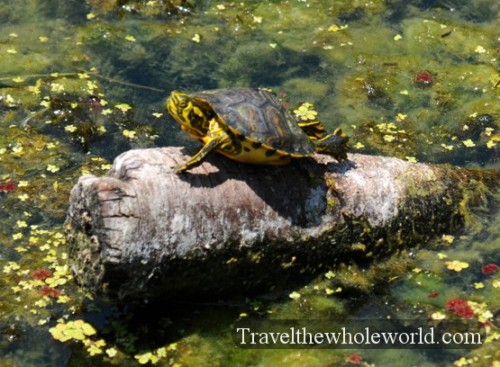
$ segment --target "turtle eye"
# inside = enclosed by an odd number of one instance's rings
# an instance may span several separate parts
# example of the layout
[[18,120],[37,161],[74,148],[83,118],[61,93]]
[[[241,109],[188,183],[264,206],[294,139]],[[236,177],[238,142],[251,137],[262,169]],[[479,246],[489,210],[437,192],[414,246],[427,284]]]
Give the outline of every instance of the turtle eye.
[[188,96],[181,92],[173,91],[167,101],[167,109],[172,116],[177,117],[182,117],[185,113],[184,111],[189,108],[190,102]]
[[178,101],[177,105],[178,103],[178,108],[180,109],[184,109],[188,107],[188,102],[187,98],[183,97],[181,97],[181,99],[180,97]]

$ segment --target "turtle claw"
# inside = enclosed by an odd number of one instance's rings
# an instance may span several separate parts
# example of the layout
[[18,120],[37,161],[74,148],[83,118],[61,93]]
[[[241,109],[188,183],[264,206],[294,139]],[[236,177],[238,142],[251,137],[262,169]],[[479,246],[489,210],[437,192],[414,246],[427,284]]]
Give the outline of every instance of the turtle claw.
[[182,174],[186,173],[186,172],[188,168],[186,165],[179,165],[175,167],[171,167],[173,168],[175,173],[179,175]]

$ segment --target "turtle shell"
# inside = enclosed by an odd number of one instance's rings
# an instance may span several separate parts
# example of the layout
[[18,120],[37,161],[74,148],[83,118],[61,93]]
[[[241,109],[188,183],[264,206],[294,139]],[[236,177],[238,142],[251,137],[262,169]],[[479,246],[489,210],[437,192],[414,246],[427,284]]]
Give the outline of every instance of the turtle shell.
[[191,97],[204,102],[212,109],[222,123],[226,124],[241,139],[246,138],[259,143],[264,144],[273,149],[285,152],[293,156],[307,156],[315,151],[314,145],[302,130],[286,108],[281,103],[273,93],[262,89],[240,88],[232,88],[228,89],[218,89],[193,93]]

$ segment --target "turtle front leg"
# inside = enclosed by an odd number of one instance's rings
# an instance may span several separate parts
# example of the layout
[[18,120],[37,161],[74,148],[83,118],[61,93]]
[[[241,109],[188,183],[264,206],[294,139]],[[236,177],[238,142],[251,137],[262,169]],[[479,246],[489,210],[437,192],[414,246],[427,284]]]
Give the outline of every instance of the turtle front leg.
[[209,153],[224,145],[231,144],[231,138],[228,133],[224,131],[216,120],[212,120],[209,126],[209,130],[207,136],[204,140],[205,140],[205,144],[190,160],[183,164],[176,167],[174,171],[178,174],[182,173],[190,169],[200,165]]

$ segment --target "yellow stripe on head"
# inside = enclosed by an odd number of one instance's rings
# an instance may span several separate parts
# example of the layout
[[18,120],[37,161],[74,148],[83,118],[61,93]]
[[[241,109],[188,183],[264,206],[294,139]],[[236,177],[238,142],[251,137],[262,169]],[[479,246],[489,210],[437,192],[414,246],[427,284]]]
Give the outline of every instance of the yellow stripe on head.
[[204,137],[207,133],[209,116],[207,116],[207,111],[197,103],[197,101],[187,94],[179,91],[173,91],[167,100],[166,106],[168,111],[181,126],[187,132],[195,138]]

